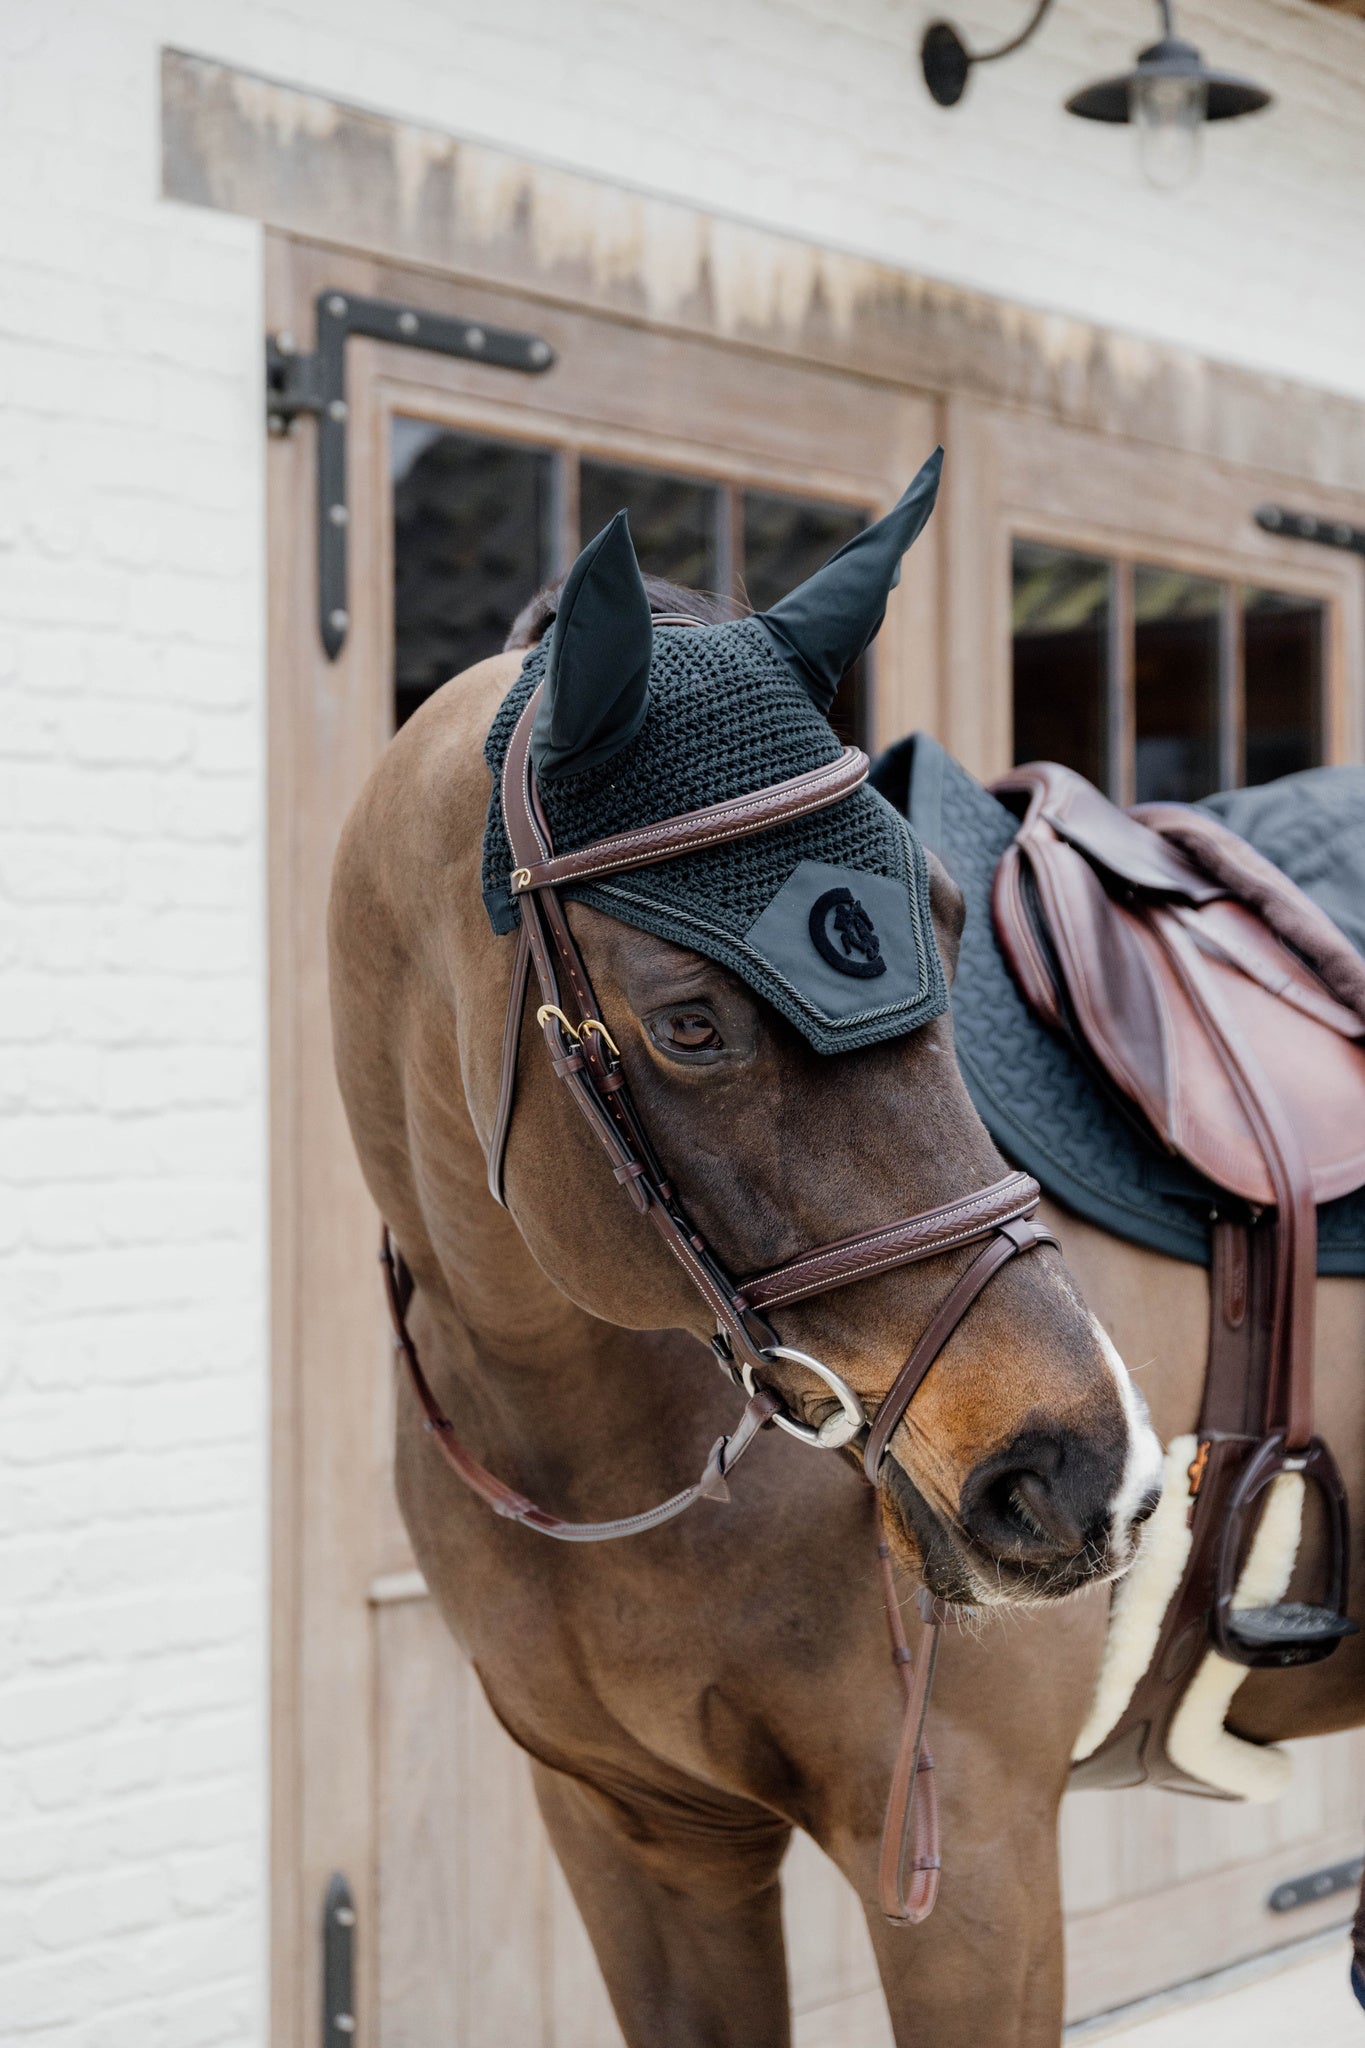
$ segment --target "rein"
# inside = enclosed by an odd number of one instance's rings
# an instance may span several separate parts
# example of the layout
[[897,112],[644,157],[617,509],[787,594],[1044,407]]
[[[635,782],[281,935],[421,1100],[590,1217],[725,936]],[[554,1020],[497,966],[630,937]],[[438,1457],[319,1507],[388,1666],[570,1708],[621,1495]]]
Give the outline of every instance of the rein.
[[[702,1296],[717,1326],[711,1347],[720,1367],[748,1398],[734,1432],[718,1438],[696,1483],[641,1514],[602,1522],[570,1522],[537,1505],[491,1473],[464,1447],[430,1387],[406,1322],[415,1282],[385,1227],[380,1254],[396,1341],[433,1440],[452,1471],[497,1514],[559,1541],[598,1542],[638,1534],[672,1521],[702,1499],[728,1500],[727,1476],[769,1423],[820,1449],[840,1449],[862,1439],[862,1470],[874,1491],[879,1566],[895,1663],[905,1691],[904,1718],[883,1833],[879,1883],[882,1910],[894,1922],[913,1925],[928,1917],[935,1903],[940,1862],[932,1761],[922,1739],[944,1607],[921,1590],[919,1642],[912,1656],[903,1626],[877,1485],[891,1439],[924,1378],[984,1287],[1013,1257],[1057,1240],[1034,1218],[1041,1192],[1030,1176],[1013,1172],[984,1190],[816,1249],[738,1284],[691,1222],[650,1145],[557,891],[561,885],[639,867],[754,834],[836,803],[864,782],[869,761],[858,749],[844,748],[836,762],[753,793],[613,836],[557,858],[537,792],[530,748],[539,687],[521,714],[504,763],[501,796],[521,917],[503,1040],[498,1104],[488,1150],[488,1186],[500,1205],[527,987],[533,967],[541,1000],[536,1012],[555,1074],[566,1084],[634,1208],[649,1219]],[[873,1417],[841,1375],[811,1355],[782,1344],[761,1312],[973,1243],[983,1243],[916,1342]],[[800,1420],[760,1378],[766,1365],[781,1358],[810,1370],[839,1405],[816,1426]]]

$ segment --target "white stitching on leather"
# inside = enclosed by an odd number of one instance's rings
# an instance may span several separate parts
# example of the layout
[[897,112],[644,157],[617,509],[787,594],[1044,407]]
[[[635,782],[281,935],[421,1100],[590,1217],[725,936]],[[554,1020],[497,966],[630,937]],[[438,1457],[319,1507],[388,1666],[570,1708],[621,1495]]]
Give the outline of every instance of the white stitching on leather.
[[[977,1191],[972,1195],[942,1206],[937,1210],[909,1220],[917,1224],[929,1224],[932,1215],[941,1218],[944,1226],[948,1228],[957,1217],[969,1215],[983,1207],[989,1209],[1001,1203],[1014,1204],[1016,1197],[1010,1189],[1022,1190],[1026,1185],[1037,1186],[1030,1176],[1019,1172],[988,1189]],[[846,1249],[853,1251],[857,1243],[865,1243],[869,1249],[881,1241],[895,1235],[905,1227],[902,1222],[868,1234],[866,1239],[851,1243]],[[815,1262],[819,1255],[813,1254],[772,1270],[772,1274],[755,1276],[755,1281],[782,1273],[794,1275],[800,1268]],[[1036,1201],[1037,1193],[1027,1198]],[[999,1220],[1010,1220],[1006,1215]]]
[[[843,784],[847,779],[849,795],[866,780],[866,759],[857,749],[845,749],[840,760],[806,778],[793,778],[791,782],[715,807],[711,830],[695,832],[696,820],[666,821],[618,835],[598,844],[616,851],[585,865],[563,866],[581,859],[573,852],[537,864],[551,873],[538,875],[531,886],[555,886],[558,881],[580,882],[633,865],[636,847],[648,852],[650,860],[672,854],[677,847],[688,852],[734,836],[733,825],[753,812],[762,812],[764,827],[787,823],[823,806],[830,798],[831,785],[837,794],[844,794]],[[804,783],[809,793],[806,801],[782,808],[776,793],[784,788],[798,789]],[[854,780],[848,772],[860,762],[864,763]],[[766,815],[769,805],[779,815]]]
[[[529,798],[529,778],[531,763],[529,738],[525,755],[524,794],[524,808],[531,832],[545,857],[548,850],[536,824],[534,813]],[[502,775],[502,800],[504,827],[508,834],[509,846],[511,838],[510,830],[509,775],[512,765],[513,748],[510,741],[504,760]],[[523,708],[522,719],[527,715],[540,690],[538,685]]]
[[[926,1256],[953,1248],[958,1244],[975,1242],[994,1233],[999,1224],[1020,1220],[1024,1210],[1018,1207],[1013,1213],[1002,1216],[994,1223],[987,1224],[935,1241],[924,1250]],[[913,1261],[902,1261],[895,1251],[885,1256],[847,1269],[839,1268],[827,1285],[846,1284],[880,1270]],[[764,1297],[758,1307],[760,1311],[783,1305],[789,1301],[803,1296],[805,1289],[800,1286],[778,1295]]]
[[[1038,1203],[1039,1193],[1035,1182],[1032,1193],[1021,1192],[1032,1177],[1020,1173],[994,1188],[945,1206],[938,1213],[948,1225],[956,1216],[968,1216],[984,1207],[987,1215],[970,1229],[953,1232],[934,1227],[921,1238],[905,1238],[903,1222],[869,1234],[861,1244],[847,1246],[848,1253],[897,1240],[894,1254],[848,1267],[837,1266],[840,1278],[859,1276],[897,1262],[897,1254],[913,1245],[917,1249],[938,1251],[971,1240],[1017,1218]],[[834,1254],[827,1250],[805,1256],[744,1283],[736,1292],[747,1299],[749,1287],[762,1287],[767,1280],[780,1277],[793,1282],[802,1271],[827,1264]],[[767,1296],[763,1306],[777,1306],[791,1295]],[[1007,1193],[1012,1184],[1021,1190],[1016,1196]],[[926,1222],[926,1218],[909,1219],[916,1225]]]

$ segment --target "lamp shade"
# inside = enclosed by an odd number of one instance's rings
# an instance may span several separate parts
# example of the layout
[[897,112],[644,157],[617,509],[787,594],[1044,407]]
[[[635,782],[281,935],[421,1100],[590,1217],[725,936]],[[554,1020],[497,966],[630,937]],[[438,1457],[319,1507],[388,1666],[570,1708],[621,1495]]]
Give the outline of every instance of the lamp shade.
[[1085,119],[1118,124],[1130,122],[1135,98],[1147,84],[1165,80],[1202,84],[1205,96],[1204,120],[1212,121],[1235,118],[1265,108],[1273,97],[1265,89],[1237,75],[1208,68],[1196,47],[1172,35],[1142,51],[1133,69],[1082,88],[1065,102],[1067,111]]

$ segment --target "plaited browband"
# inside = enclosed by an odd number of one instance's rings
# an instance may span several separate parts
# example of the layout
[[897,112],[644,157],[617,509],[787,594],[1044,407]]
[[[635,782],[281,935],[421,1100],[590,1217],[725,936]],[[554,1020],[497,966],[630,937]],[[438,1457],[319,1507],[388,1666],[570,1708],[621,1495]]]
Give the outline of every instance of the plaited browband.
[[[532,1502],[487,1471],[462,1445],[427,1382],[406,1322],[413,1281],[386,1231],[381,1254],[397,1340],[429,1429],[452,1471],[497,1513],[560,1541],[596,1542],[634,1534],[670,1521],[703,1498],[727,1498],[726,1476],[769,1422],[822,1447],[841,1448],[861,1440],[863,1469],[874,1488],[892,1436],[923,1379],[981,1291],[1008,1260],[1056,1239],[1034,1218],[1041,1190],[1027,1175],[1013,1172],[986,1189],[818,1249],[737,1283],[687,1215],[648,1140],[558,893],[560,886],[646,866],[757,833],[839,802],[862,784],[869,768],[865,754],[845,747],[833,763],[749,794],[606,838],[573,853],[556,856],[535,783],[530,741],[541,690],[537,687],[518,720],[504,762],[500,797],[514,866],[508,884],[521,909],[501,1058],[499,1098],[488,1145],[488,1186],[500,1204],[527,986],[533,968],[541,999],[536,1013],[554,1071],[565,1083],[635,1209],[650,1220],[705,1301],[717,1328],[711,1344],[720,1365],[749,1397],[735,1433],[718,1440],[697,1483],[641,1514],[598,1523],[569,1523]],[[983,1244],[924,1330],[870,1423],[862,1401],[831,1367],[780,1343],[762,1312],[974,1243]],[[895,1662],[907,1691],[902,1736],[883,1836],[881,1887],[883,1909],[892,1920],[918,1923],[932,1909],[938,1883],[937,1813],[923,1731],[941,1611],[926,1593],[921,1595],[921,1642],[913,1659],[906,1643],[878,1501],[878,1546]],[[817,1428],[794,1417],[761,1377],[776,1357],[800,1362],[840,1404]],[[918,1776],[925,1775],[924,1796],[914,1797]]]

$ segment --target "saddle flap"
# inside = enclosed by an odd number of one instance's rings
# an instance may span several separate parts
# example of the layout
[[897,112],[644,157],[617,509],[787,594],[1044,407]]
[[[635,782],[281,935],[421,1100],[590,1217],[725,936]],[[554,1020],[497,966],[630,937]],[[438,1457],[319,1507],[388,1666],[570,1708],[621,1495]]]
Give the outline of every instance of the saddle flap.
[[992,900],[997,933],[1031,1006],[1049,1024],[1064,1021],[1122,1094],[1136,1104],[1160,1138],[1218,1186],[1263,1206],[1276,1199],[1261,1143],[1222,1056],[1186,988],[1163,919],[1197,946],[1201,972],[1254,1066],[1269,1077],[1296,1129],[1318,1203],[1365,1184],[1365,1056],[1356,1019],[1332,998],[1319,977],[1257,914],[1216,883],[1202,884],[1192,862],[1155,832],[1123,814],[1071,772],[1049,767],[1018,772],[1003,786],[1030,797],[1010,867],[1002,863]]
[[[1308,975],[1246,907],[1222,901],[1182,923],[1200,948],[1205,976],[1259,1069],[1270,1078],[1296,1133],[1320,1204],[1365,1182],[1365,1056],[1358,1042],[1299,1009],[1247,974],[1217,947],[1217,936],[1235,934],[1239,952],[1273,963],[1294,981]],[[1261,1205],[1276,1200],[1261,1146],[1221,1058],[1172,965],[1155,928],[1128,913],[1150,975],[1160,994],[1165,1031],[1166,1141],[1216,1184]]]
[[1027,898],[1029,882],[1016,840],[1002,852],[991,881],[992,920],[1003,955],[1029,1007],[1042,1022],[1064,1036],[1067,1029],[1053,966]]
[[[1048,942],[1036,952],[1051,961],[1062,988],[1057,1012],[1125,1095],[1137,1103],[1162,1138],[1171,1144],[1171,1076],[1168,1066],[1169,1031],[1160,1000],[1160,985],[1152,976],[1136,920],[1108,896],[1095,869],[1072,846],[1049,835],[1050,843],[1030,841],[1026,855],[1033,891],[1019,890],[1018,903],[1024,917],[1034,914]],[[1003,915],[1006,907],[997,894],[996,910]],[[1020,950],[1017,935],[1009,951]]]

